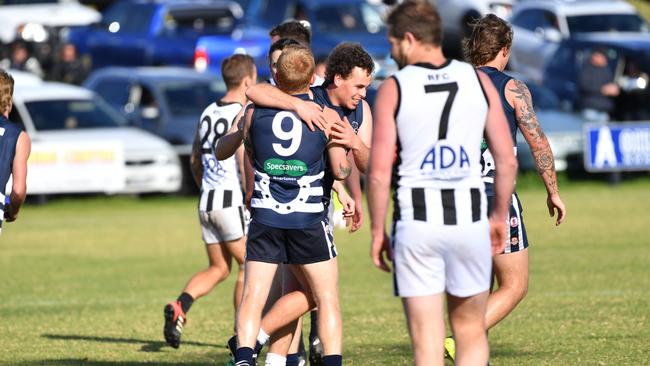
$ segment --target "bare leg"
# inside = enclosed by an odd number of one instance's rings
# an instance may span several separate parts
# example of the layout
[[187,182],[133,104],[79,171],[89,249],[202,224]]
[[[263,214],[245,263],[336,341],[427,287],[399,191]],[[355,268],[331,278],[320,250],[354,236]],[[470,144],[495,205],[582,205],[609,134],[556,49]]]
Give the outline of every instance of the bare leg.
[[253,261],[246,261],[245,268],[244,286],[242,300],[241,304],[238,310],[236,322],[236,330],[238,343],[238,347],[247,347],[254,348],[260,327],[262,311],[268,297],[272,281],[277,268],[277,264]]
[[528,249],[522,251],[495,256],[493,260],[494,267],[493,268],[499,286],[496,291],[490,294],[488,298],[486,317],[486,324],[488,329],[494,326],[507,316],[518,304],[526,295],[528,290]]
[[238,267],[237,277],[234,290],[233,299],[235,312],[237,310],[241,302],[243,290],[244,282],[244,269],[245,251],[245,247],[246,237],[245,236],[240,239],[234,242],[229,242],[225,244],[225,246],[237,263]]
[[455,339],[456,347],[456,352],[455,365],[460,366],[486,365],[489,357],[489,351],[485,323],[485,313],[488,294],[488,290],[477,295],[463,298],[448,295],[449,319]]
[[324,349],[324,355],[341,355],[342,349],[342,324],[339,301],[338,290],[338,274],[337,259],[334,258],[329,260],[321,262],[299,266],[302,270],[314,295],[318,308],[318,321],[319,333]]
[[[285,356],[289,353],[296,332],[301,325],[300,316],[291,316],[296,313],[295,304],[285,301],[285,296],[282,296],[265,315],[262,321],[262,329],[269,334],[271,334],[271,343],[269,347],[269,352],[280,355]],[[293,273],[289,266],[283,266],[283,293],[291,293],[302,288],[300,283]],[[274,327],[269,327],[264,321],[270,317],[275,322]]]
[[[236,246],[239,240],[218,244],[212,244],[206,245],[206,250],[208,255],[209,263],[208,268],[201,271],[192,276],[186,285],[183,291],[191,295],[194,301],[210,292],[214,286],[226,279],[230,273],[231,265],[231,254],[227,249],[227,245]],[[243,242],[239,245],[243,246]]]
[[405,311],[409,333],[411,338],[415,364],[416,366],[431,365],[439,366],[443,365],[443,344],[445,333],[445,328],[443,314],[443,293],[428,296],[403,298],[402,300]]

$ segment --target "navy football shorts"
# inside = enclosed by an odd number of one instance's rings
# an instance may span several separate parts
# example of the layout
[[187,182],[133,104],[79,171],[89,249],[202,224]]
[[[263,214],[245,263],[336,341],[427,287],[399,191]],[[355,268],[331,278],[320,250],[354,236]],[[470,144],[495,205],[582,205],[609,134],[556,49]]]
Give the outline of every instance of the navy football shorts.
[[326,221],[321,221],[303,229],[286,229],[276,228],[252,221],[249,227],[246,249],[246,260],[271,263],[306,264],[321,262],[334,258],[337,254],[332,234],[329,225]]
[[[507,231],[508,235],[507,242],[503,254],[514,253],[528,248],[529,242],[528,244],[527,236],[523,220],[523,209],[516,193],[513,193],[511,200],[507,225],[508,229]],[[488,196],[488,215],[491,214],[493,206],[494,196]]]

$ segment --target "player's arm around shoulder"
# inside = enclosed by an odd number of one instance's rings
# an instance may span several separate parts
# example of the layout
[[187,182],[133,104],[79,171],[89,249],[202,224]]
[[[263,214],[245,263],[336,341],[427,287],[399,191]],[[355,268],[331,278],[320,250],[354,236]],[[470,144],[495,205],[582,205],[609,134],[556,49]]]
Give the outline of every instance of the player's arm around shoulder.
[[6,220],[10,222],[16,220],[19,211],[25,199],[26,195],[27,162],[31,151],[31,141],[27,133],[23,131],[19,135],[16,147],[15,154],[12,165],[12,174],[13,178],[12,188],[9,205],[5,213]]
[[227,133],[217,140],[214,152],[215,152],[215,157],[219,160],[224,160],[234,155],[237,150],[242,143],[243,139],[243,134],[244,114],[252,104],[249,104],[241,109],[235,118]]
[[533,106],[531,93],[525,83],[519,80],[513,79],[506,84],[506,97],[514,107],[517,124],[529,146],[534,159],[537,170],[547,190],[547,205],[549,210],[549,214],[553,216],[556,209],[558,213],[556,225],[561,224],[565,217],[566,213],[566,208],[560,197],[559,192],[553,154],[550,146],[535,112]]
[[326,128],[326,120],[321,107],[315,103],[304,101],[299,98],[287,94],[278,88],[270,84],[262,83],[250,86],[246,91],[247,98],[257,105],[295,112],[308,127],[311,131],[315,131],[315,126],[322,130]]

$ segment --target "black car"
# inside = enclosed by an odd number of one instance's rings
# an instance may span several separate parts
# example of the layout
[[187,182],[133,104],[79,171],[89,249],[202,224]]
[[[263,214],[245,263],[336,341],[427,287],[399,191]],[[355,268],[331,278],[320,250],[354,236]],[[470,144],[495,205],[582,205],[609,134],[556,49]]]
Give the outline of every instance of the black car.
[[580,69],[589,62],[590,54],[597,48],[604,50],[608,59],[608,66],[621,90],[621,94],[616,99],[616,107],[611,116],[613,120],[645,120],[650,119],[650,89],[648,85],[648,75],[650,75],[650,37],[644,34],[634,34],[628,35],[618,33],[614,34],[599,34],[587,36],[580,36],[561,42],[557,50],[544,67],[541,82],[556,93],[561,100],[576,109],[580,108],[580,96],[578,88],[578,77]]

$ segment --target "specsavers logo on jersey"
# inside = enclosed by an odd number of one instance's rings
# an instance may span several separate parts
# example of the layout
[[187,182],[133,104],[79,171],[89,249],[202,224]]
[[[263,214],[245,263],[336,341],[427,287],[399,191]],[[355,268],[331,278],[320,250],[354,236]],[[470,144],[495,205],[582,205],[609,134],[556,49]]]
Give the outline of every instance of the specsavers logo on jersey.
[[276,158],[267,159],[264,163],[264,171],[271,176],[276,176],[287,175],[293,177],[299,177],[305,175],[308,171],[307,166],[303,161],[297,160],[289,160],[285,161],[281,159]]

